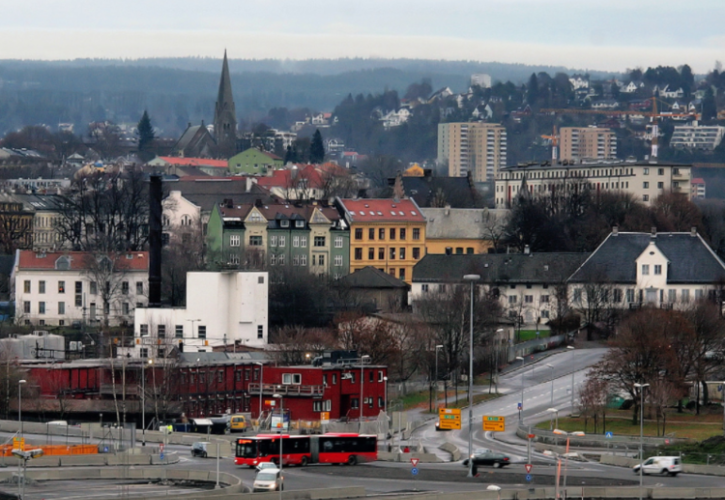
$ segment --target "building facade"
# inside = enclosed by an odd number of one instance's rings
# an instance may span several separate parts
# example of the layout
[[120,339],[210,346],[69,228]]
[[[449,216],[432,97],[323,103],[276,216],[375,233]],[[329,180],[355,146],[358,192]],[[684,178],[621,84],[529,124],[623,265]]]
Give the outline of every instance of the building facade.
[[228,169],[231,174],[267,175],[268,171],[283,167],[284,163],[283,159],[271,153],[255,148],[250,148],[235,155],[228,160]]
[[720,126],[681,125],[683,126],[675,126],[670,141],[670,146],[674,148],[696,150],[713,151],[722,141],[724,135],[725,137],[725,127]]
[[439,165],[448,165],[448,175],[454,177],[466,176],[470,173],[475,182],[484,182],[493,180],[500,169],[506,166],[507,158],[507,141],[506,130],[502,125],[478,122],[468,123],[442,123],[438,125],[438,149],[437,161]]
[[589,127],[560,127],[560,160],[577,161],[583,159],[591,159],[600,160],[616,158],[617,150],[616,136],[609,128]]
[[492,210],[484,208],[459,209],[448,207],[441,208],[421,208],[427,222],[426,237],[426,254],[443,254],[447,253],[464,254],[476,254],[487,253],[494,246],[492,238],[501,236],[509,210]]
[[11,279],[14,287],[15,321],[19,324],[45,326],[69,326],[76,322],[102,326],[128,325],[132,322],[135,310],[147,306],[149,261],[147,252],[134,252],[98,255],[88,252],[37,252],[18,249]]
[[499,174],[495,183],[495,200],[496,208],[510,208],[514,199],[521,191],[522,181],[532,196],[544,196],[555,191],[588,188],[595,192],[615,192],[630,193],[639,201],[648,206],[660,195],[669,192],[682,194],[690,199],[691,193],[691,165],[647,162],[624,162],[618,161],[589,163],[585,162],[577,163],[562,161],[553,164],[549,162],[506,167]]
[[394,199],[343,199],[337,198],[336,204],[344,220],[350,228],[350,272],[354,272],[368,266],[372,266],[410,284],[413,275],[412,270],[416,263],[425,255],[426,237],[426,219],[413,199],[398,200]]

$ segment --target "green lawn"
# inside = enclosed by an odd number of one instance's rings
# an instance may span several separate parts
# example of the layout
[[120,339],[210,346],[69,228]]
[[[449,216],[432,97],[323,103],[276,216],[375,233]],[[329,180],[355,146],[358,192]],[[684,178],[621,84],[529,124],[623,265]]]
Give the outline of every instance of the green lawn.
[[[694,422],[668,421],[664,432],[669,435],[673,433],[676,438],[688,438],[696,440],[703,440],[715,435],[722,435],[722,422],[717,423],[705,421]],[[606,418],[606,431],[610,431],[617,435],[633,435],[638,436],[640,432],[640,425],[631,423],[631,417],[627,419],[619,418]],[[582,431],[594,434],[594,423],[590,418],[585,429],[584,419],[580,417],[576,418],[565,417],[558,420],[558,428],[567,432],[576,431]],[[647,420],[644,423],[643,432],[645,436],[656,436],[656,422]],[[549,430],[550,422],[546,421],[539,424],[535,427]],[[597,434],[604,434],[600,417],[597,428]]]
[[537,330],[520,330],[517,335],[517,342],[522,342],[539,338],[549,338],[551,333],[550,330],[539,330],[539,336],[536,335]]

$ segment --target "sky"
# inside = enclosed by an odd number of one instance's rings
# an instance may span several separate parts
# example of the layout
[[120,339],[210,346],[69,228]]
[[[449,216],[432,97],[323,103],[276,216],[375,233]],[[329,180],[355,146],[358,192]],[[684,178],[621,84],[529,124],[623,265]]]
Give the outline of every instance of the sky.
[[195,56],[220,57],[226,47],[231,59],[296,59],[352,57],[415,58],[558,65],[570,68],[621,71],[636,67],[689,64],[695,72],[704,73],[715,67],[715,61],[725,59],[725,0],[450,0],[120,0],[0,0],[0,59],[42,59],[178,57]]

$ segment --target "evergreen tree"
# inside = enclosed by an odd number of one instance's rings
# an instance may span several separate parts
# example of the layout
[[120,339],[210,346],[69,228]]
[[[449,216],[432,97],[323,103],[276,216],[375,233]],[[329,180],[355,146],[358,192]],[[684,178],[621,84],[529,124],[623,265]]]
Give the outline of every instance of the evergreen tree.
[[715,119],[717,115],[717,110],[716,103],[714,95],[712,88],[708,88],[706,91],[702,101],[702,120],[706,121]]
[[293,149],[291,145],[288,145],[286,151],[284,158],[284,164],[287,165],[288,163],[292,163],[295,161],[294,157],[294,153]]
[[324,160],[325,155],[325,151],[321,134],[318,128],[313,136],[310,146],[309,159],[310,163],[315,164],[321,164]]
[[527,100],[528,104],[532,106],[536,104],[538,97],[539,92],[538,79],[535,73],[532,73],[527,88]]
[[139,138],[138,148],[140,152],[147,152],[155,139],[155,135],[147,111],[145,110],[137,126]]

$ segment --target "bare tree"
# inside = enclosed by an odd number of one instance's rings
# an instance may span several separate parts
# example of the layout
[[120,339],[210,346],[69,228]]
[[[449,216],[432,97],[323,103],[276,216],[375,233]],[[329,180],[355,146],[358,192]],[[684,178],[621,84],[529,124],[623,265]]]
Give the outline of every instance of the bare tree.
[[163,249],[162,266],[162,294],[172,307],[185,306],[186,292],[186,278],[188,272],[203,270],[206,266],[206,247],[201,225],[197,217],[190,225],[174,227],[169,242]]
[[494,214],[489,210],[487,209],[483,212],[481,224],[482,223],[484,238],[490,241],[495,254],[498,253],[502,246],[503,241],[506,235],[506,230],[507,220]]
[[[129,267],[127,254],[115,252],[90,252],[85,255],[83,266],[83,272],[91,282],[91,294],[94,286],[101,299],[103,323],[106,327],[110,325],[110,319],[114,311],[117,316],[122,316],[119,308],[118,299],[122,296],[129,293],[127,275]],[[93,316],[93,310],[90,315]]]

